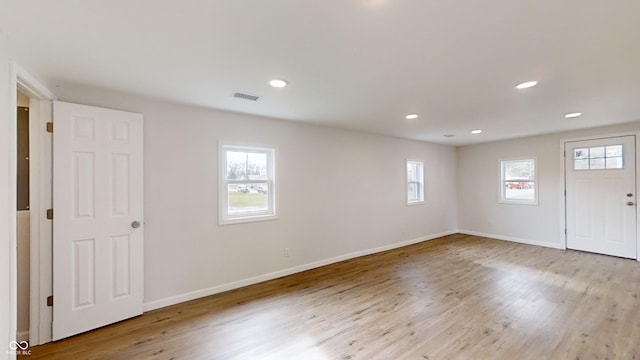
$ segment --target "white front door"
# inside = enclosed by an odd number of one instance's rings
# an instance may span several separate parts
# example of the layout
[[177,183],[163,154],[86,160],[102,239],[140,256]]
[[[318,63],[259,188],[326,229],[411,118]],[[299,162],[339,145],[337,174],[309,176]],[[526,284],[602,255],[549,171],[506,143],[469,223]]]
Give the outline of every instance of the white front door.
[[53,289],[54,297],[53,320],[53,341],[141,314],[143,297],[143,220],[143,117],[139,114],[54,101],[53,164]]
[[623,136],[565,143],[566,210],[567,238],[567,248],[629,258],[636,258],[636,204],[637,200],[636,183],[635,136]]

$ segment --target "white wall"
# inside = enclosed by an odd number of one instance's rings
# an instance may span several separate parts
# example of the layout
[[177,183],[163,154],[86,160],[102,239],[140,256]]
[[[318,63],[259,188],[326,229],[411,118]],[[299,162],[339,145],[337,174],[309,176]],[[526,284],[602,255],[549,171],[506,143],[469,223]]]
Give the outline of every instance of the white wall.
[[[374,249],[396,246],[404,242],[451,232],[456,229],[455,148],[451,147],[212,110],[183,106],[88,88],[61,86],[57,92],[60,100],[142,113],[145,117],[145,301],[147,309],[206,294],[246,283],[242,281],[264,279],[264,274],[294,270]],[[218,226],[218,140],[242,144],[275,146],[278,150],[277,161],[279,188],[279,221]],[[405,158],[424,159],[427,188],[425,205],[406,207],[405,202]],[[284,257],[284,247],[290,248],[291,258]]]
[[9,341],[15,340],[16,316],[14,271],[15,261],[15,249],[11,246],[15,233],[15,194],[9,190],[14,183],[12,179],[16,172],[12,170],[12,161],[11,161],[13,141],[12,136],[13,128],[10,124],[10,120],[14,118],[11,112],[11,94],[10,69],[6,43],[0,30],[0,358],[9,359],[15,357],[7,352]]
[[[562,233],[564,226],[560,215],[563,210],[562,183],[561,141],[590,136],[596,137],[610,134],[633,133],[640,130],[640,121],[615,126],[596,128],[579,131],[567,132],[482,144],[465,146],[457,148],[458,216],[458,225],[460,230],[464,232],[554,247],[564,247]],[[503,159],[531,156],[537,157],[539,200],[539,206],[507,204],[498,203],[500,174],[499,161]]]

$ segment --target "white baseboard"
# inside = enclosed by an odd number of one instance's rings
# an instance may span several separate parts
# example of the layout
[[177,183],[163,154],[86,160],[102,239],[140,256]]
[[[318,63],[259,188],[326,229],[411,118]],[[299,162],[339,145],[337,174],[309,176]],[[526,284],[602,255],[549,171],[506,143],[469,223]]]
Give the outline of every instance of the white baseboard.
[[29,341],[29,330],[25,331],[18,331],[16,334],[16,341],[20,342],[23,341]]
[[565,249],[564,245],[559,244],[555,243],[550,243],[533,240],[524,239],[512,237],[498,235],[460,229],[456,232],[463,234],[484,237],[496,239],[501,240],[514,242],[551,248],[560,249],[564,250]]
[[145,312],[180,303],[215,294],[266,281],[312,269],[342,261],[381,252],[406,246],[430,240],[457,233],[457,231],[453,230],[427,236],[402,242],[351,253],[294,267],[241,280],[212,287],[148,302],[143,304],[143,310]]

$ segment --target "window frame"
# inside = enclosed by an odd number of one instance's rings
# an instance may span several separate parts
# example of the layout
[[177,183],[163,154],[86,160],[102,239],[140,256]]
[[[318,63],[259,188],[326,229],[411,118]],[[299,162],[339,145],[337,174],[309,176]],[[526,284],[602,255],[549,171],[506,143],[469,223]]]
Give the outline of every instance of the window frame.
[[[417,159],[406,159],[405,164],[405,202],[407,206],[411,206],[424,204],[426,199],[425,192],[425,168],[424,161]],[[409,197],[409,186],[410,182],[409,176],[409,172],[408,168],[410,164],[419,164],[421,172],[419,177],[421,181],[418,182],[418,189],[421,196],[419,200],[411,200]]]
[[[625,144],[621,144],[609,145],[595,146],[581,147],[572,147],[570,155],[571,156],[572,164],[571,171],[594,171],[617,170],[624,170],[626,166],[625,160],[626,148]],[[621,156],[607,156],[606,151],[608,147],[613,147],[616,146],[621,146]],[[621,161],[621,167],[607,167],[607,160],[615,158],[619,158]],[[576,159],[575,154],[576,150],[586,149],[588,152],[587,158]],[[603,157],[591,157],[591,150],[596,148],[603,148]],[[603,159],[603,168],[591,168],[591,161],[596,159]],[[576,168],[576,160],[582,160],[587,162],[587,168]]]
[[[531,205],[535,206],[539,205],[539,192],[538,169],[538,159],[534,156],[528,156],[524,157],[519,157],[504,159],[500,159],[498,163],[499,171],[499,203],[505,204],[526,205]],[[534,200],[510,199],[506,199],[505,172],[505,168],[504,164],[507,162],[513,162],[516,161],[533,161],[534,169],[534,174],[532,182],[534,183],[533,190],[534,188]]]
[[[219,225],[223,225],[273,220],[279,218],[277,209],[278,199],[277,201],[278,191],[276,178],[277,170],[277,163],[276,158],[278,150],[274,147],[239,145],[228,142],[219,142],[219,170],[218,177],[219,187],[218,198],[219,208]],[[227,180],[227,151],[262,153],[267,154],[267,180]],[[231,184],[246,184],[249,183],[267,183],[268,188],[267,197],[267,211],[249,211],[238,213],[230,214],[228,206],[228,186]]]

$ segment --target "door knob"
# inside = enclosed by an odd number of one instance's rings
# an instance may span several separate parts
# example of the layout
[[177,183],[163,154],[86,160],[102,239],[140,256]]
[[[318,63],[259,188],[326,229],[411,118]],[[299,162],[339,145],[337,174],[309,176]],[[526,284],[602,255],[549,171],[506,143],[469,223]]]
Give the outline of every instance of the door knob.
[[631,197],[634,195],[631,193],[627,193],[626,195],[627,197]]
[[141,225],[141,223],[140,222],[136,220],[131,223],[131,227],[135,229],[139,228]]
[[636,203],[630,201],[625,204],[629,206],[634,206],[635,204]]

